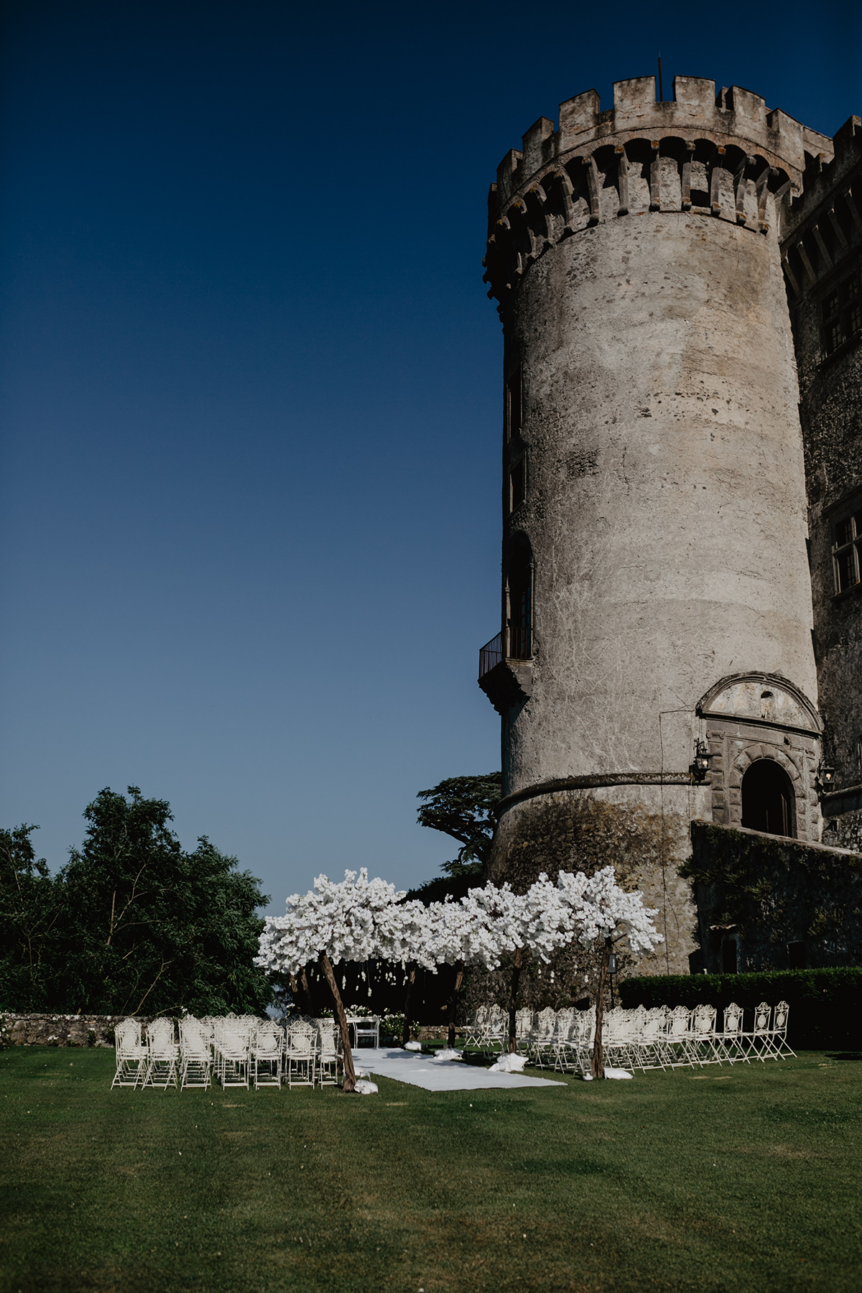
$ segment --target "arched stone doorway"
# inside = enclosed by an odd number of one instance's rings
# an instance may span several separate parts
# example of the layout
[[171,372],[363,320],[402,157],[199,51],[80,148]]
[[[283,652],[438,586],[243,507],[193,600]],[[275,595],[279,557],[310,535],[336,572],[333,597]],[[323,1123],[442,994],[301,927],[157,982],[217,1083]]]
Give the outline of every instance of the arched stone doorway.
[[742,779],[742,826],[751,829],[775,835],[795,837],[794,790],[790,777],[777,762],[768,757],[751,762]]
[[[815,707],[795,685],[783,676],[769,673],[741,673],[719,680],[696,705],[711,758],[708,776],[713,821],[726,826],[741,826],[819,843],[821,825],[816,774],[821,755],[821,722]],[[775,771],[758,771],[747,781],[750,767],[772,763],[785,774],[783,783]],[[742,785],[746,779],[745,807]]]

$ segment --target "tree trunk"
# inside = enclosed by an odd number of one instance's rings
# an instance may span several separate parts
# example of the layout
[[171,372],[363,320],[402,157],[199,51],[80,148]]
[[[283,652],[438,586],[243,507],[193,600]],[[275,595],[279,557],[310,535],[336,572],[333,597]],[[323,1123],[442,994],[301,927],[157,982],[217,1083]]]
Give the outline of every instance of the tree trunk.
[[342,1000],[338,988],[332,965],[327,954],[324,952],[320,954],[321,967],[331,990],[334,1000],[337,1019],[341,1034],[343,1053],[343,1066],[344,1074],[343,1091],[352,1093],[356,1084],[356,1076],[353,1063],[352,1050],[350,1043],[349,1029]]
[[411,999],[416,977],[416,966],[414,965],[410,970],[407,989],[404,1006],[404,1020],[402,1036],[402,1046],[405,1046],[410,1039],[410,1007]]
[[508,1045],[509,1053],[515,1053],[517,1049],[516,1020],[517,1006],[517,997],[522,965],[522,948],[518,947],[515,951],[511,982],[508,1024]]
[[458,997],[463,983],[464,973],[464,966],[462,962],[458,962],[456,966],[456,973],[455,982],[450,997],[448,1007],[448,1017],[447,1044],[448,1048],[453,1049],[455,1045],[456,1031],[456,1014]]
[[604,1006],[604,997],[609,961],[612,945],[612,940],[608,937],[605,941],[601,963],[596,1005],[596,1017],[595,1036],[591,1069],[593,1078],[604,1079],[605,1075],[604,1066],[602,1033]]
[[302,999],[302,1013],[310,1017],[315,1014],[310,987],[305,967],[303,966],[300,972],[300,984],[303,996]]

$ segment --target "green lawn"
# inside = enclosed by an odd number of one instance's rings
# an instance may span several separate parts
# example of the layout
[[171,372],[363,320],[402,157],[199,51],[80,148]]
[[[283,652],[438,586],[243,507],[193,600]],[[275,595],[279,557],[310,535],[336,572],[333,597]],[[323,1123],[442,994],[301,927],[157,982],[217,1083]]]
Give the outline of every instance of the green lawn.
[[494,1093],[429,1093],[380,1078],[379,1096],[344,1096],[338,1091],[110,1092],[114,1052],[16,1048],[0,1053],[0,1290],[45,1293],[74,1290],[335,1293],[609,1290],[854,1290],[862,1289],[862,1063],[810,1052],[782,1063],[639,1075],[635,1080]]

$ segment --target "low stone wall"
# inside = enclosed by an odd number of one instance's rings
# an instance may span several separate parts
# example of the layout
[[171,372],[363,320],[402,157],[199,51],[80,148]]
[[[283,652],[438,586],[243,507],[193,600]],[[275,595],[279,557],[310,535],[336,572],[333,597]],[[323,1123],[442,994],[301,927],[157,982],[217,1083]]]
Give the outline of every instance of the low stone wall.
[[[0,1012],[0,1047],[7,1045],[71,1047],[114,1047],[114,1028],[124,1016],[40,1014],[22,1015]],[[447,1025],[423,1027],[414,1025],[411,1030],[413,1036],[421,1040],[444,1040],[447,1035]],[[150,1017],[137,1017],[141,1024],[150,1022]],[[459,1031],[463,1032],[463,1025],[459,1025]]]
[[[714,823],[695,821],[691,823],[692,857],[684,872],[694,881],[704,969],[714,975],[728,968],[723,963],[723,946],[730,939],[736,939],[737,972],[783,971],[792,969],[855,966],[862,964],[862,853]],[[791,963],[792,952],[799,960]]]
[[22,1015],[12,1013],[0,1014],[0,1045],[31,1045],[81,1047],[114,1047],[114,1028],[123,1016],[42,1014]]

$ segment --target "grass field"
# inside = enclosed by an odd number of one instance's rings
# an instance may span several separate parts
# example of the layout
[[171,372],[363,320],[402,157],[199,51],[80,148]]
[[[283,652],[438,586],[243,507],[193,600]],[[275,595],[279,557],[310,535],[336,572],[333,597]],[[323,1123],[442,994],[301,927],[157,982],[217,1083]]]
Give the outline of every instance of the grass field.
[[862,1062],[813,1053],[776,1064],[640,1075],[634,1080],[504,1092],[429,1093],[380,1078],[379,1096],[344,1096],[338,1091],[110,1092],[114,1052],[15,1047],[0,1054],[0,1290],[27,1293],[80,1290],[334,1293],[613,1290],[859,1290],[862,1286]]

